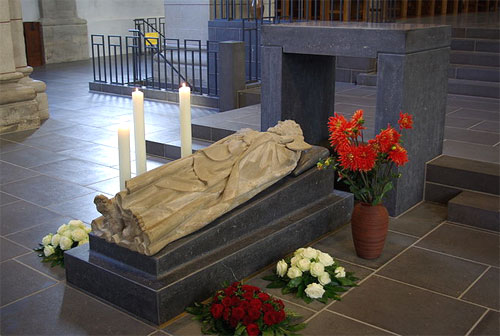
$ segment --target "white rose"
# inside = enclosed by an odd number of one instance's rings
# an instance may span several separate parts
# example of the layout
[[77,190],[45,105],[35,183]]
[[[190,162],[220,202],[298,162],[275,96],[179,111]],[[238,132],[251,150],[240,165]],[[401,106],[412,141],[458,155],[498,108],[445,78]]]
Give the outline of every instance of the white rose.
[[300,257],[301,253],[306,249],[302,248],[297,249],[294,253],[294,257],[295,256],[299,255]]
[[346,275],[344,267],[337,267],[335,270],[335,276],[338,278],[346,277],[344,276]]
[[325,267],[330,266],[334,264],[334,261],[332,257],[327,253],[320,252],[318,255],[318,259]]
[[318,277],[318,280],[320,284],[324,286],[325,285],[329,284],[331,281],[330,274],[329,276],[328,272],[324,272],[321,276]]
[[301,270],[296,267],[291,267],[288,269],[287,276],[291,279],[293,279],[302,276],[302,274]]
[[65,236],[62,236],[59,241],[60,247],[63,250],[67,250],[71,249],[72,244],[73,246],[73,241],[69,238]]
[[51,255],[55,253],[55,250],[53,246],[49,245],[48,245],[46,246],[45,247],[43,251],[45,256],[45,257],[49,257]]
[[296,265],[301,271],[305,272],[310,270],[310,264],[311,264],[309,259],[304,259],[306,258],[299,260]]
[[52,239],[53,234],[47,234],[49,235],[44,236],[42,240],[43,247],[44,246],[46,246],[50,244]]
[[68,226],[65,224],[64,224],[60,226],[57,231],[58,234],[62,234],[63,233],[67,230],[68,230]]
[[288,265],[284,260],[280,260],[277,264],[276,269],[277,274],[281,277],[285,276],[287,272],[288,266]]
[[80,220],[72,220],[70,221],[69,221],[68,225],[70,229],[75,230],[73,229],[83,228],[85,224]]
[[324,269],[324,265],[320,263],[314,262],[310,264],[310,272],[312,276],[318,277],[325,273]]
[[51,243],[54,246],[52,247],[56,247],[60,244],[59,243],[61,236],[60,234],[56,234],[52,236]]
[[75,241],[81,241],[89,238],[88,237],[88,236],[84,229],[78,228],[76,229],[74,229],[71,233],[71,238]]
[[87,234],[91,232],[92,229],[90,228],[92,227],[86,226],[83,228]]
[[313,299],[317,299],[322,297],[325,291],[322,285],[321,285],[317,283],[311,283],[313,284],[309,284],[305,290],[305,292],[307,295],[309,297]]
[[294,256],[291,260],[291,264],[292,266],[296,266],[298,261],[299,261],[303,258],[299,255]]
[[318,255],[318,253],[319,251],[313,248],[309,247],[305,249],[304,249],[301,254],[304,258],[311,259],[315,259]]
[[79,246],[89,243],[89,241],[90,240],[87,239],[79,241],[78,246]]
[[60,235],[66,237],[70,239],[72,239],[72,230],[68,229],[66,230]]

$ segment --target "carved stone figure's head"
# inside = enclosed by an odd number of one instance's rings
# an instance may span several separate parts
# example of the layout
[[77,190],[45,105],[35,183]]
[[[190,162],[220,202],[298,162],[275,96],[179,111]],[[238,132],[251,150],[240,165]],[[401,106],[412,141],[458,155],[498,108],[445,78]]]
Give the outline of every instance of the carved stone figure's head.
[[281,136],[280,143],[286,144],[286,147],[292,150],[297,151],[303,151],[312,147],[305,142],[302,131],[299,125],[295,121],[291,120],[286,120],[284,121],[279,121],[277,125],[268,129],[267,132],[273,133]]

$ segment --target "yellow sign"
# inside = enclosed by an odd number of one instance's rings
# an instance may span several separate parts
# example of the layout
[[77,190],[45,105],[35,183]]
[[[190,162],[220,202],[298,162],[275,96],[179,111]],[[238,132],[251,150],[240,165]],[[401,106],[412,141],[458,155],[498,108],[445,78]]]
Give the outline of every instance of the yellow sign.
[[145,38],[148,44],[151,45],[157,45],[158,43],[159,33],[155,32],[148,32],[150,33],[145,33]]

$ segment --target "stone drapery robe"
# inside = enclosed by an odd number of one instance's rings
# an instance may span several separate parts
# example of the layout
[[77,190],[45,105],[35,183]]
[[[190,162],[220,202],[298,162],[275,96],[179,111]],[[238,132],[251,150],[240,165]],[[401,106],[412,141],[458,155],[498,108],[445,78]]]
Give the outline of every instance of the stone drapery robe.
[[189,156],[167,164],[127,181],[126,190],[118,193],[111,200],[99,194],[95,200],[98,211],[104,215],[92,221],[92,228],[95,234],[109,241],[146,255],[154,255],[169,243],[198,230],[230,210],[243,203],[292,172],[300,158],[302,151],[311,147],[303,141],[302,129],[293,121],[281,122],[264,133],[248,129],[237,132]]

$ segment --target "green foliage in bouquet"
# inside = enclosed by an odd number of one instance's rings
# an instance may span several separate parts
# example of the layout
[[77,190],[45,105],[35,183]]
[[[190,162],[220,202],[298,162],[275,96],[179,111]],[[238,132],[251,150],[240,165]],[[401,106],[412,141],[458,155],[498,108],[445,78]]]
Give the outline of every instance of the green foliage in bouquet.
[[328,299],[340,300],[339,293],[347,291],[347,287],[356,286],[357,279],[352,272],[346,272],[344,268],[337,263],[330,255],[310,247],[298,249],[295,253],[293,257],[282,260],[277,263],[275,274],[263,277],[264,280],[271,281],[267,288],[282,288],[282,294],[295,293],[297,297],[303,299],[306,303],[310,303],[314,300],[327,304]]

